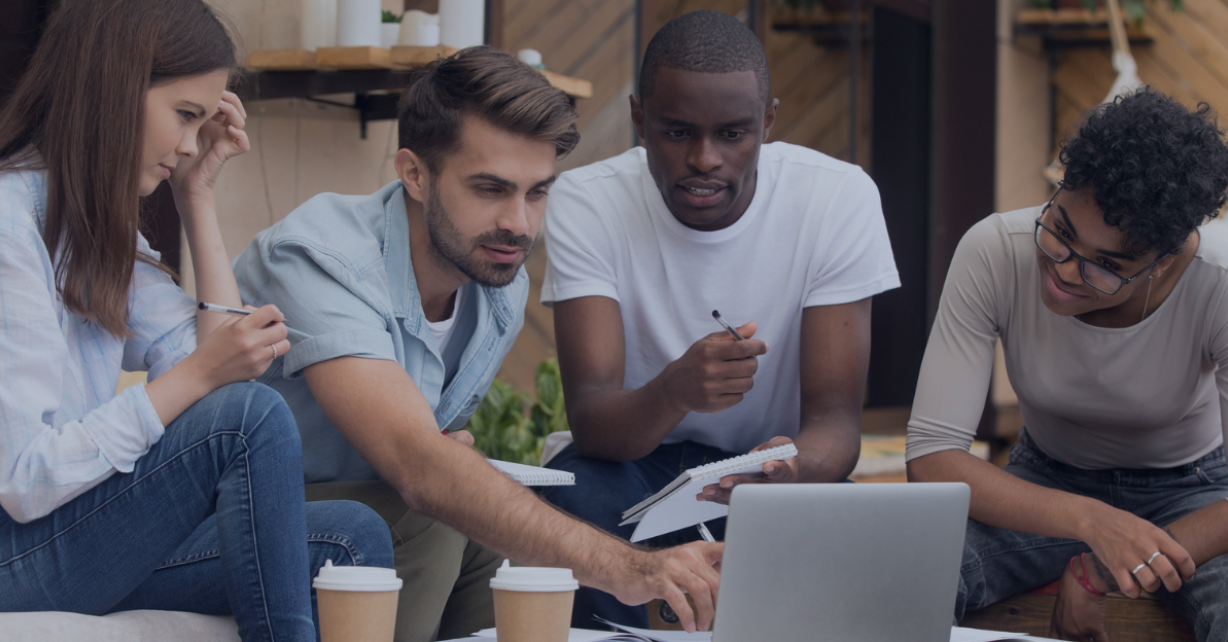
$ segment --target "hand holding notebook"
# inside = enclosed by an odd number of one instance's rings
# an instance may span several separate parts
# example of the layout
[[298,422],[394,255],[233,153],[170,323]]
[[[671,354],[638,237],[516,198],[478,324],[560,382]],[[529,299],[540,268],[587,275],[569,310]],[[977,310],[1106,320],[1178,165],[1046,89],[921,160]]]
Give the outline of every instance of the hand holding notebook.
[[704,486],[711,484],[728,475],[740,475],[761,472],[764,464],[773,461],[784,461],[797,456],[797,448],[792,443],[759,451],[702,466],[686,471],[658,493],[625,511],[620,525],[638,523],[631,542],[637,542],[728,515],[728,507],[723,504],[697,500],[696,496]]

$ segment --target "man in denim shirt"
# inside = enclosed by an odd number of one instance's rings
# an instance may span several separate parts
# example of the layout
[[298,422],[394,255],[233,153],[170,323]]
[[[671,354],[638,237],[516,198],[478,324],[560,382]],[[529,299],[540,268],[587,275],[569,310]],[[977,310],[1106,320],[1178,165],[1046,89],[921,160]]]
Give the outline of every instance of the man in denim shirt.
[[[701,543],[660,551],[640,550],[556,510],[491,467],[472,448],[472,436],[460,430],[483,397],[523,323],[529,281],[522,267],[540,228],[556,158],[576,145],[575,113],[564,96],[533,69],[496,50],[478,46],[429,67],[400,100],[400,147],[395,162],[400,179],[369,196],[318,195],[256,238],[233,265],[246,303],[275,303],[286,313],[294,350],[276,361],[262,379],[286,397],[302,432],[308,499],[354,499],[375,508],[392,527],[398,573],[405,582],[398,610],[397,642],[455,638],[494,624],[489,579],[504,554],[526,564],[572,568],[580,582],[609,592],[632,604],[665,597],[689,625],[707,626],[712,617],[721,545]],[[698,613],[693,616],[683,592],[695,598]]]

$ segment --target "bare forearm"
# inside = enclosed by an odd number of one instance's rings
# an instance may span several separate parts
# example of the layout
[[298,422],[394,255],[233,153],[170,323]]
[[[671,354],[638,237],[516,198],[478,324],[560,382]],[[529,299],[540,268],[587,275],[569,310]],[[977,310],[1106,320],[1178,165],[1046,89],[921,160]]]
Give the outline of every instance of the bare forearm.
[[[199,199],[191,202],[177,202],[177,207],[181,208],[183,225],[192,260],[197,300],[235,307],[242,305],[237,286],[218,224],[214,205],[212,199]],[[225,317],[216,314],[197,312],[197,334],[198,342],[225,321]]]
[[[1165,532],[1187,551],[1197,567],[1213,559],[1228,552],[1228,501],[1218,500],[1171,523],[1164,528]],[[1093,581],[1098,589],[1106,592],[1120,590],[1118,583],[1105,564],[1093,553],[1088,553],[1086,559]]]
[[1181,518],[1165,527],[1166,532],[1189,552],[1195,564],[1199,566],[1216,557],[1228,553],[1228,501],[1218,500]]
[[621,462],[642,458],[657,448],[668,434],[688,414],[673,406],[659,384],[659,378],[636,390],[594,390],[577,397],[568,407],[568,417],[577,449],[583,457]]
[[[442,436],[404,452],[395,485],[410,506],[447,524],[497,552],[524,564],[574,569],[579,582],[605,590],[611,588],[610,579],[640,552],[626,543],[585,523],[565,515],[487,464],[479,454]],[[466,479],[462,484],[450,483],[458,479]],[[468,471],[459,476],[456,471]]]
[[817,483],[838,482],[847,479],[855,467],[859,458],[860,442],[858,427],[855,423],[851,425],[817,426],[811,430],[803,428],[794,441],[798,451],[799,469],[799,481],[805,483]]
[[1097,513],[1106,510],[1117,510],[1097,500],[1036,485],[1018,478],[962,450],[948,450],[912,460],[908,464],[908,481],[933,482],[965,482],[971,487],[970,517],[990,526],[1051,537],[1073,539],[1084,541]]

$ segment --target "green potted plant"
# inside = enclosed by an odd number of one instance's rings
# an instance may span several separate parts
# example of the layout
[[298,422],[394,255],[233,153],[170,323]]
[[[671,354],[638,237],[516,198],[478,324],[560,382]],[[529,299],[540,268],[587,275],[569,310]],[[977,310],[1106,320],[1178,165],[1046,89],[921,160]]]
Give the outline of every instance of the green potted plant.
[[389,48],[397,44],[401,25],[402,16],[387,10],[381,10],[380,38],[382,47]]
[[474,436],[474,447],[488,458],[536,466],[540,465],[541,457],[546,438],[551,433],[568,429],[560,372],[557,360],[552,358],[539,363],[536,373],[536,397],[517,391],[508,384],[496,379],[465,427]]

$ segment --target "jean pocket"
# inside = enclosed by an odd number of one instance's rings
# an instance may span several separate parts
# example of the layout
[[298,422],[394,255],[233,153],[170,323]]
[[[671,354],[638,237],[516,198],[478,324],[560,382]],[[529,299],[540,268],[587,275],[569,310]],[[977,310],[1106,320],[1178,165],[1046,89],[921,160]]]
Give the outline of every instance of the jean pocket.
[[1194,472],[1203,486],[1214,486],[1219,485],[1224,486],[1228,486],[1228,466],[1221,465],[1217,465],[1209,468],[1200,466],[1195,468]]

